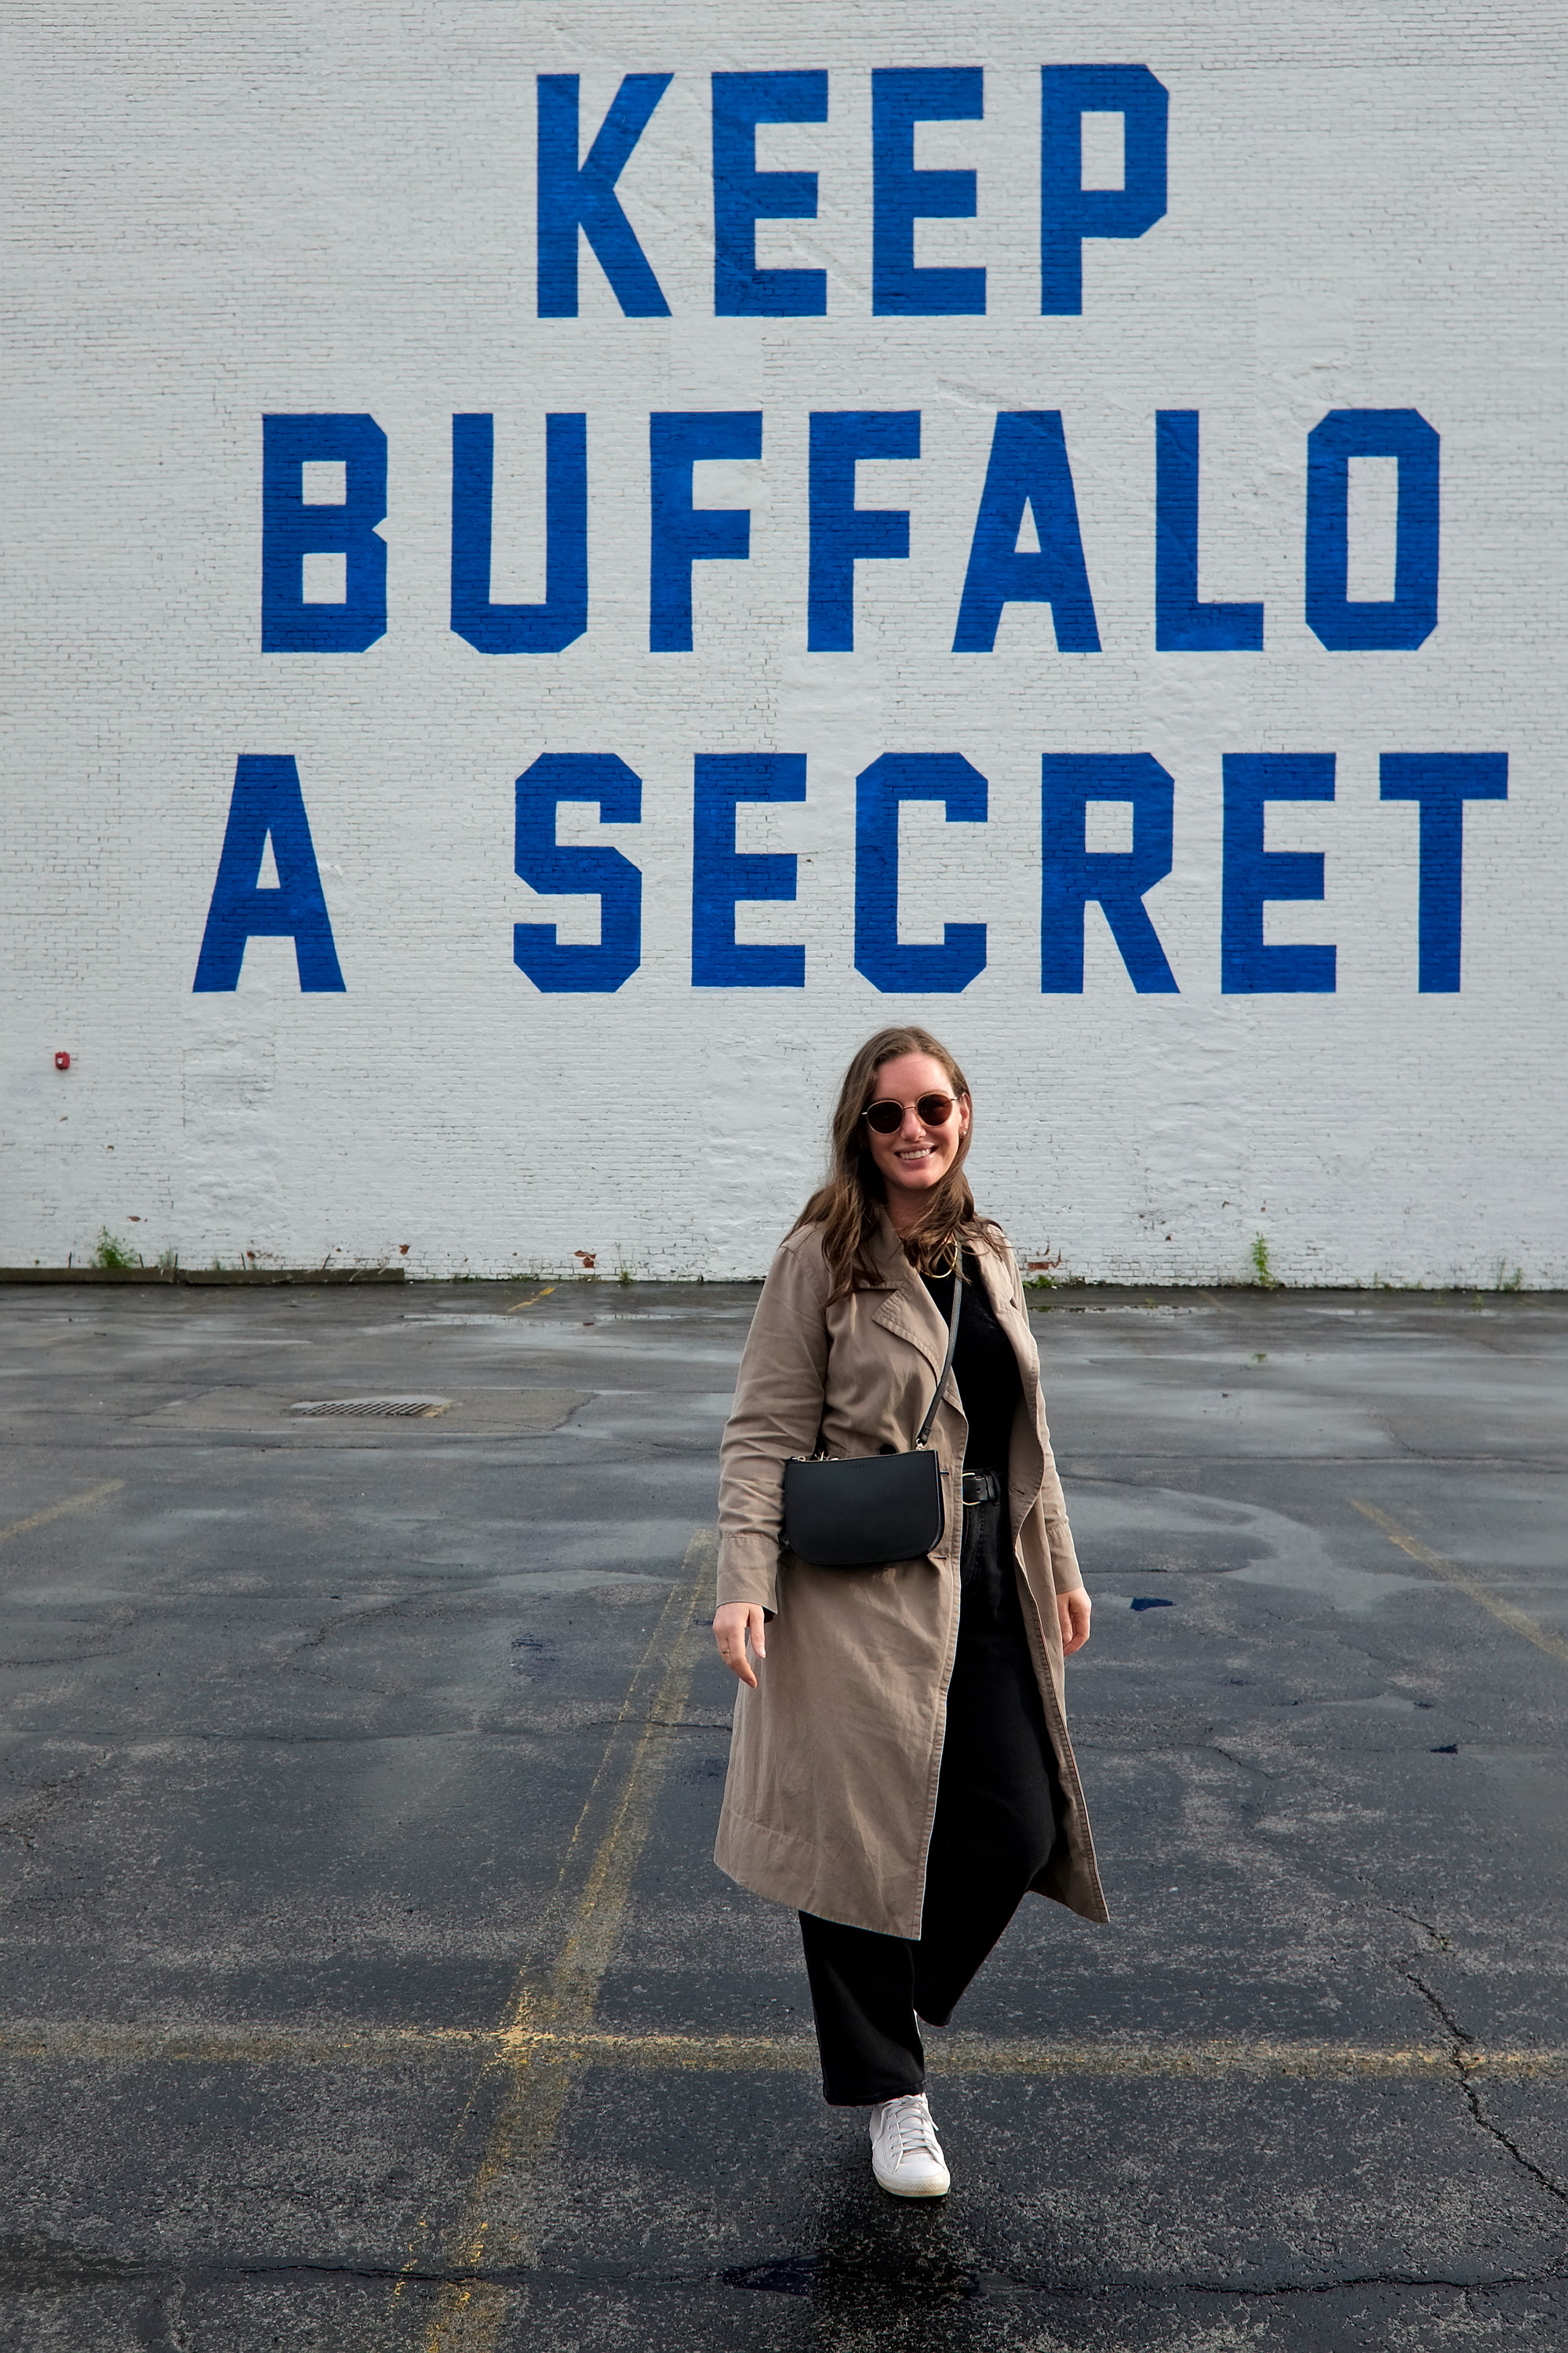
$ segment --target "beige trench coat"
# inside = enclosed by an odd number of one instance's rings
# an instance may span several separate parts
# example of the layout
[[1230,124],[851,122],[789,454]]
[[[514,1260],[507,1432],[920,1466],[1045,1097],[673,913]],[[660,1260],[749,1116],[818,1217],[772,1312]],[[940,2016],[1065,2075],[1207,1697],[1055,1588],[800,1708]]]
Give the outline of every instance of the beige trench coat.
[[[959,1612],[960,1487],[967,1425],[951,1373],[933,1427],[946,1503],[944,1539],[933,1555],[870,1570],[813,1567],[780,1546],[783,1461],[822,1447],[836,1457],[911,1447],[946,1355],[947,1326],[885,1219],[874,1254],[884,1282],[826,1305],[830,1283],[817,1228],[794,1232],[779,1250],[757,1306],[721,1450],[717,1603],[759,1603],[773,1615],[757,1692],[741,1686],[715,1859],[726,1874],[763,1896],[842,1924],[917,1938]],[[1023,1388],[1009,1458],[1009,1504],[1025,1622],[1066,1807],[1065,1832],[1035,1887],[1089,1919],[1107,1918],[1065,1715],[1061,1639],[1054,1594],[1082,1586],[1042,1403],[1038,1358],[1012,1252],[1002,1258],[980,1246],[978,1258],[995,1314],[1016,1350]]]

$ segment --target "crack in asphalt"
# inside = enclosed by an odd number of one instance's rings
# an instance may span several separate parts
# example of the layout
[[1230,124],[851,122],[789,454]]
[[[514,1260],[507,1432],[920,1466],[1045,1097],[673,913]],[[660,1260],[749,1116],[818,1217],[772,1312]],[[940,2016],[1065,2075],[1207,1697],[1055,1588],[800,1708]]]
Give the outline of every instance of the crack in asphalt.
[[36,1784],[9,1813],[0,1820],[0,1837],[14,1839],[29,1858],[37,1852],[37,1841],[26,1825],[47,1814],[76,1794],[91,1776],[111,1761],[114,1751],[106,1746],[101,1754],[91,1757],[55,1779]]
[[[1240,1771],[1273,1784],[1280,1776],[1255,1760],[1238,1754],[1224,1741],[1211,1736],[1193,1740],[1181,1745],[1181,1750],[1176,1750],[1175,1744],[1164,1744],[1175,1753],[1192,1753],[1215,1754]],[[1080,1740],[1075,1745],[1081,1747],[1086,1745]]]
[[1433,1950],[1446,1953],[1451,1947],[1451,1940],[1449,1936],[1423,1917],[1400,1906],[1392,1905],[1387,1907],[1398,1917],[1405,1920],[1424,1932],[1429,1940]]
[[[819,2268],[816,2257],[792,2258],[720,2270],[653,2270],[639,2275],[621,2267],[574,2269],[523,2266],[406,2268],[386,2263],[335,2263],[302,2258],[183,2265],[73,2252],[69,2256],[0,2253],[0,2297],[19,2292],[58,2292],[88,2285],[137,2284],[185,2289],[232,2281],[291,2277],[334,2279],[380,2285],[395,2281],[431,2287],[490,2287],[516,2292],[536,2287],[599,2287],[608,2283],[646,2291],[723,2286],[796,2294],[809,2292]],[[1512,2288],[1547,2287],[1568,2280],[1568,2266],[1462,2277],[1403,2271],[1345,2274],[1320,2281],[1251,2283],[1181,2277],[1078,2284],[1046,2282],[1006,2271],[959,2266],[938,2284],[948,2290],[961,2277],[969,2295],[985,2292],[1087,2301],[1178,2294],[1255,2301],[1322,2296],[1364,2289],[1413,2289],[1465,2295]],[[874,2263],[861,2272],[840,2257],[830,2265],[832,2285],[885,2286],[889,2284]],[[897,2284],[907,2290],[920,2286],[919,2278],[902,2274]]]
[[[435,1742],[482,1739],[567,1739],[579,1733],[610,1728],[624,1719],[608,1715],[583,1718],[571,1724],[538,1723],[483,1724],[408,1730],[357,1730],[325,1732],[256,1729],[176,1732],[153,1739],[116,1743],[105,1756],[131,1757],[175,1749],[185,1744],[224,1745],[265,1745],[294,1746]],[[730,1731],[730,1715],[714,1709],[709,1715],[684,1718],[639,1717],[636,1722],[675,1730]],[[0,1819],[0,1835],[15,1828],[16,1817]]]
[[1415,1989],[1447,2031],[1451,2042],[1448,2061],[1456,2074],[1475,2123],[1501,2146],[1508,2155],[1552,2197],[1568,2206],[1568,2189],[1530,2158],[1500,2126],[1484,2112],[1474,2080],[1474,2062],[1466,2057],[1467,2050],[1474,2048],[1474,2037],[1465,2030],[1438,1994],[1412,1970],[1404,1970],[1400,1973]]

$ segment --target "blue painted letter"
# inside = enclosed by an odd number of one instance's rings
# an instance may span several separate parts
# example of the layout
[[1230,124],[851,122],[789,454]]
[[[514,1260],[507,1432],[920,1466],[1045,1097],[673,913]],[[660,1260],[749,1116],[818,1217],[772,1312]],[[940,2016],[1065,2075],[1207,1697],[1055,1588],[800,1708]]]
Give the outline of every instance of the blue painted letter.
[[855,968],[883,993],[959,993],[985,967],[986,927],[982,924],[945,923],[943,944],[904,944],[898,939],[898,811],[903,801],[942,802],[948,821],[984,822],[988,806],[988,780],[960,755],[950,754],[887,754],[872,764],[857,779]]
[[[1050,604],[1058,651],[1099,652],[1100,643],[1080,536],[1074,487],[1059,412],[1003,412],[997,416],[952,650],[991,652],[1004,604],[1012,600]],[[1018,553],[1017,543],[1025,515],[1033,513],[1039,552]]]
[[762,450],[761,412],[652,413],[650,417],[651,508],[650,650],[693,650],[692,565],[697,560],[745,560],[750,554],[750,513],[743,509],[695,509],[693,504],[693,469],[695,462],[726,459],[758,459]]
[[1335,796],[1334,754],[1224,754],[1222,908],[1222,993],[1334,993],[1336,982],[1336,949],[1331,945],[1266,945],[1263,938],[1265,904],[1269,901],[1316,901],[1324,897],[1324,858],[1321,852],[1269,852],[1264,848],[1266,807],[1270,800],[1332,801]]
[[[1086,238],[1137,238],[1166,213],[1168,92],[1143,64],[1099,64],[1042,68],[1041,242],[1041,309],[1044,313],[1069,315],[1082,313],[1082,243]],[[1083,188],[1081,118],[1086,112],[1120,112],[1124,122],[1124,176],[1121,189]]]
[[[291,756],[239,755],[224,840],[192,992],[222,993],[238,988],[247,941],[253,936],[292,936],[302,993],[337,993],[345,990],[322,887],[295,760]],[[270,836],[279,879],[278,887],[258,888],[260,865]]]
[[813,172],[758,172],[756,163],[756,126],[760,122],[825,122],[828,119],[828,74],[821,70],[715,73],[712,78],[715,316],[821,316],[827,311],[825,270],[757,268],[754,227],[758,219],[814,219],[818,213],[818,175]]
[[807,758],[797,754],[697,754],[694,763],[692,978],[694,987],[802,987],[805,980],[805,948],[800,944],[738,944],[735,937],[735,909],[739,902],[793,902],[797,894],[797,859],[790,853],[741,853],[735,849],[737,805],[805,801]]
[[544,993],[609,993],[619,989],[641,961],[641,871],[614,849],[560,845],[556,839],[556,808],[561,802],[597,805],[603,823],[641,821],[641,781],[619,756],[608,754],[551,754],[538,757],[516,782],[515,872],[536,892],[562,895],[598,895],[600,902],[600,940],[597,945],[557,944],[556,924],[517,923],[514,933],[514,961]]
[[578,231],[586,237],[627,317],[668,317],[668,304],[614,191],[617,180],[672,79],[667,73],[627,74],[586,157],[579,162],[578,75],[542,74],[537,77],[537,126],[536,308],[540,317],[577,317],[578,310]]
[[980,120],[983,117],[983,69],[874,69],[872,76],[874,182],[873,263],[873,309],[875,315],[978,315],[986,311],[986,273],[983,268],[916,268],[913,260],[916,218],[974,218],[977,211],[977,180],[973,170],[916,170],[914,165],[915,122],[921,121]]
[[917,459],[920,451],[920,412],[812,412],[810,421],[810,523],[808,649],[813,650],[853,649],[854,564],[864,559],[906,559],[910,549],[907,511],[861,509],[855,505],[855,466],[860,459]]
[[1156,649],[1204,651],[1262,649],[1264,642],[1263,603],[1203,602],[1199,598],[1199,412],[1161,410],[1156,416]]
[[[1321,643],[1330,649],[1412,649],[1421,645],[1436,627],[1438,609],[1440,440],[1437,433],[1416,410],[1343,410],[1331,411],[1308,435],[1306,540],[1306,618]],[[1349,463],[1351,457],[1393,457],[1399,462],[1394,595],[1391,600],[1348,599],[1348,514]]]
[[[1173,778],[1150,754],[1047,755],[1042,762],[1042,895],[1041,986],[1044,992],[1081,993],[1084,986],[1084,924],[1086,906],[1092,901],[1100,904],[1138,993],[1177,993],[1178,986],[1143,902],[1148,892],[1171,871],[1173,834]],[[1085,846],[1086,805],[1102,800],[1132,804],[1133,847],[1126,852],[1088,852]]]
[[[376,528],[387,513],[387,447],[385,433],[368,414],[267,415],[263,418],[262,651],[359,652],[384,636],[387,621],[387,545]],[[320,551],[344,555],[345,596],[342,602],[304,601],[302,558]],[[325,461],[343,464],[345,491],[341,502],[306,502],[302,498],[302,464]]]
[[1418,989],[1424,993],[1457,992],[1460,987],[1464,803],[1469,799],[1504,800],[1508,796],[1508,755],[1504,754],[1384,754],[1380,760],[1380,796],[1383,801],[1410,800],[1419,803]]
[[537,605],[497,605],[491,602],[493,419],[488,413],[452,417],[451,629],[483,654],[558,652],[585,633],[588,620],[588,582],[586,414],[554,414],[546,416],[546,600]]

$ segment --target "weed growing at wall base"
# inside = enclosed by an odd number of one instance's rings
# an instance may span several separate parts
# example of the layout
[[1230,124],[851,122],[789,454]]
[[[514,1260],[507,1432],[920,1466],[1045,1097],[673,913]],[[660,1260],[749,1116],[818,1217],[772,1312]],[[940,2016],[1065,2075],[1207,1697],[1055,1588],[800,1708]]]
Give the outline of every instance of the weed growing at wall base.
[[1271,1290],[1278,1286],[1278,1279],[1272,1271],[1266,1237],[1260,1233],[1255,1236],[1251,1248],[1250,1256],[1256,1282],[1263,1287]]

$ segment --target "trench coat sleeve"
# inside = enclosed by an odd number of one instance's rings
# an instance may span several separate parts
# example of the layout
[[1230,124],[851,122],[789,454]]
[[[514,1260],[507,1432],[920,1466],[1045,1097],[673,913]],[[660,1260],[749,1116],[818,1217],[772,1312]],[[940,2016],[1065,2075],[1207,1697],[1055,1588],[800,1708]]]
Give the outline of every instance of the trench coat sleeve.
[[717,1603],[759,1603],[771,1614],[776,1610],[785,1459],[814,1452],[821,1427],[829,1344],[823,1312],[830,1283],[816,1236],[809,1232],[789,1238],[776,1255],[760,1296],[739,1368],[733,1409],[721,1441]]
[[[1058,1595],[1083,1589],[1084,1581],[1076,1557],[1075,1545],[1064,1504],[1056,1515],[1045,1514],[1045,1525],[1054,1587]],[[1053,1466],[1050,1475],[1052,1481],[1056,1480]]]

